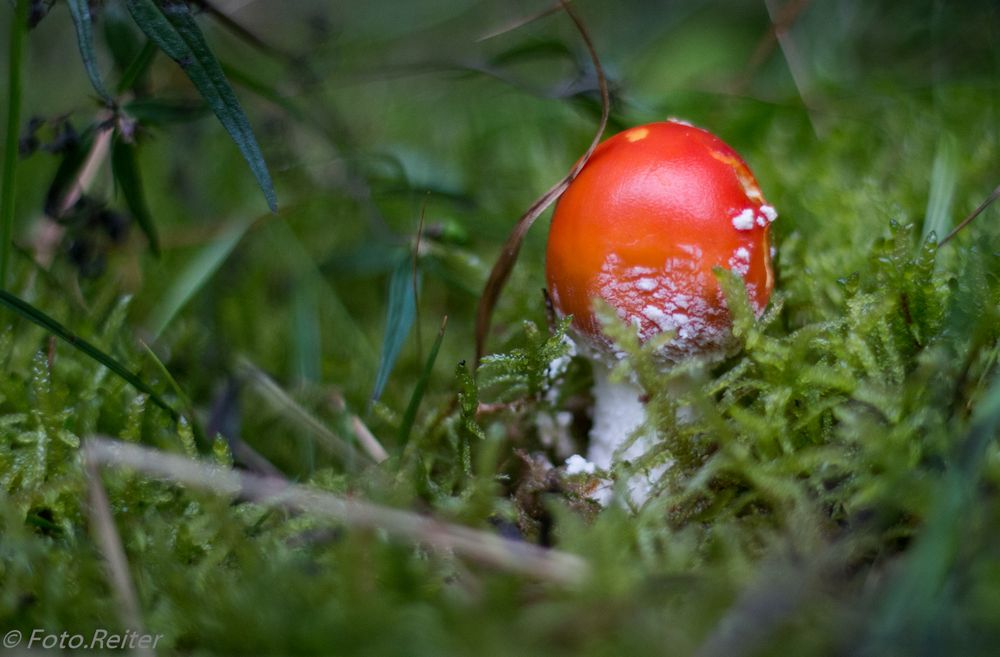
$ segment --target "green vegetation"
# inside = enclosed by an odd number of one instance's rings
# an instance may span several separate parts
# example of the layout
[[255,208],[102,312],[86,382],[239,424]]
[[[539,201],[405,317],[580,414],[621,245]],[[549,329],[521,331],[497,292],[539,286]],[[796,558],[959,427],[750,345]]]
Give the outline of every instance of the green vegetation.
[[[0,33],[14,37],[0,69],[22,80],[3,96],[19,134],[5,133],[0,256],[0,358],[0,633],[140,631],[160,635],[158,654],[489,655],[990,655],[1000,639],[1000,230],[992,207],[939,248],[938,243],[1000,183],[1000,12],[992,2],[885,1],[779,2],[574,2],[608,76],[612,98],[609,131],[675,115],[711,129],[744,155],[781,218],[775,224],[777,291],[765,316],[754,319],[739,279],[721,271],[742,349],[723,363],[690,362],[665,373],[625,329],[606,326],[629,357],[618,374],[639,377],[661,442],[615,475],[673,459],[654,496],[642,508],[600,507],[586,498],[587,477],[561,475],[560,441],[585,453],[592,372],[579,357],[554,381],[548,364],[566,353],[565,325],[548,320],[542,294],[546,217],[531,231],[496,311],[486,359],[474,369],[476,305],[500,247],[517,218],[586,151],[602,111],[596,74],[574,23],[559,10],[521,24],[547,5],[442,0],[395,3],[117,1],[49,3],[20,0],[0,8]],[[776,43],[765,3],[784,28]]]

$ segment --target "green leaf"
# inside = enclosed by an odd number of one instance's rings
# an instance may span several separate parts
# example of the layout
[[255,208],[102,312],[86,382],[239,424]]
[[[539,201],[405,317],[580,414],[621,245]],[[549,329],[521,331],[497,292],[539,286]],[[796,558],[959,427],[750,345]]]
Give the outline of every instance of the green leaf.
[[180,123],[187,123],[202,118],[208,111],[208,107],[202,102],[181,101],[158,98],[143,98],[133,100],[125,104],[124,108],[127,114],[143,125],[150,126]]
[[112,148],[112,170],[115,181],[120,187],[130,211],[149,241],[150,250],[159,257],[160,249],[157,231],[150,215],[142,188],[140,174],[135,156],[135,146],[116,136]]
[[67,0],[67,4],[71,13],[76,33],[78,45],[84,65],[92,85],[99,95],[109,104],[113,102],[112,98],[104,86],[98,68],[94,47],[93,28],[88,0]]
[[153,310],[147,324],[147,330],[154,342],[180,310],[206,283],[235,248],[251,225],[251,221],[236,221],[212,243],[202,248],[186,267],[173,277],[173,283]]
[[418,283],[415,279],[415,270],[412,260],[408,257],[400,260],[393,273],[390,280],[386,325],[381,356],[371,399],[376,402],[381,396],[393,368],[397,360],[403,344],[409,333],[415,318],[416,310],[415,288]]
[[208,440],[199,420],[193,404],[166,366],[153,350],[144,342],[140,342],[142,348],[163,379],[173,391],[183,408],[193,436],[198,444],[207,445]]
[[0,289],[0,303],[24,318],[43,328],[84,354],[107,368],[141,392],[147,394],[151,400],[168,413],[175,421],[180,415],[160,397],[155,390],[113,357],[81,338],[54,319],[32,305],[7,291]]
[[100,23],[102,24],[104,41],[118,71],[125,71],[141,51],[144,44],[132,21],[117,2],[105,3]]
[[272,211],[277,211],[277,201],[272,181],[261,151],[245,114],[242,109],[217,60],[210,50],[187,5],[179,0],[166,0],[159,5],[152,0],[126,0],[126,6],[139,27],[158,47],[180,65],[235,142],[252,170]]
[[928,199],[922,237],[926,238],[933,232],[939,240],[950,231],[951,214],[960,163],[958,150],[954,136],[946,132],[941,134],[931,172]]
[[155,59],[155,55],[159,52],[156,45],[152,41],[147,39],[144,45],[134,56],[124,69],[118,84],[118,92],[122,93],[126,91],[134,89],[149,69]]
[[407,442],[421,401],[427,386],[442,343],[447,325],[447,315],[442,321],[439,331],[424,367],[414,389],[404,415],[400,430],[400,441],[404,446]]

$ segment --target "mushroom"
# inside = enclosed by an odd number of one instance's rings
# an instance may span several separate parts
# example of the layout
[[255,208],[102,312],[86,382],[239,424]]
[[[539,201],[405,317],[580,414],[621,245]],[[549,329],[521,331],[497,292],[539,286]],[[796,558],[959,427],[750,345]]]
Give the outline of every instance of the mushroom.
[[[675,334],[658,352],[665,367],[691,357],[719,358],[732,349],[731,317],[713,268],[721,266],[743,277],[752,309],[759,315],[768,302],[774,284],[769,228],[778,213],[766,202],[751,171],[736,152],[712,133],[676,119],[634,127],[603,141],[559,200],[553,217],[547,245],[547,285],[556,312],[573,317],[572,328],[581,346],[593,356],[595,406],[587,460],[604,470],[612,468],[615,451],[646,421],[641,389],[633,382],[611,382],[608,375],[620,356],[603,332],[594,308],[594,299],[601,299],[613,308],[619,318],[633,327],[643,342],[667,330]],[[654,472],[628,484],[633,501],[642,501],[660,473]],[[650,443],[649,438],[635,442],[620,458],[631,459],[641,455]]]

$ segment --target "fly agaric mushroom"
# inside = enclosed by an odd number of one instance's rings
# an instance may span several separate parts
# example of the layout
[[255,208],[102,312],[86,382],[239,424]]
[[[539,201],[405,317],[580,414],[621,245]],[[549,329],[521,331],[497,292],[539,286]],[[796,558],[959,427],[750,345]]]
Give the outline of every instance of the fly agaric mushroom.
[[[611,306],[623,321],[633,326],[642,342],[669,330],[675,335],[659,352],[666,365],[694,356],[716,357],[725,353],[732,345],[731,317],[713,267],[727,268],[743,277],[751,306],[760,315],[767,303],[774,285],[769,228],[778,213],[765,200],[748,166],[733,149],[709,132],[674,119],[635,127],[603,141],[559,200],[551,224],[547,248],[547,285],[554,307],[561,315],[572,315],[575,332],[596,356],[594,420],[587,459],[606,470],[611,466],[614,452],[645,420],[645,411],[637,385],[609,382],[610,365],[616,360],[610,340],[603,334],[592,303],[599,298]],[[641,454],[648,445],[638,441],[622,457],[631,459]],[[630,481],[634,498],[644,496]]]

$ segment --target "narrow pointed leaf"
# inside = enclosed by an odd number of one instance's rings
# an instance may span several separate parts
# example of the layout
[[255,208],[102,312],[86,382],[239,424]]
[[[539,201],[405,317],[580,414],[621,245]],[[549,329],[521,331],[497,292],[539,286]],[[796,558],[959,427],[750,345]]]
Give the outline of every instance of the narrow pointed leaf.
[[940,138],[931,172],[928,199],[922,237],[927,238],[932,232],[939,238],[947,233],[952,215],[952,209],[960,165],[958,148],[954,137],[947,133],[943,133]]
[[272,211],[277,210],[277,201],[271,178],[261,151],[245,114],[218,61],[209,48],[187,4],[178,0],[168,0],[158,3],[153,0],[126,0],[126,6],[139,27],[158,47],[180,65],[239,148],[256,178]]
[[123,70],[117,89],[120,94],[126,91],[134,89],[147,73],[159,51],[155,43],[151,40],[147,39],[144,45],[135,55]]
[[185,416],[188,421],[197,443],[204,446],[210,444],[191,401],[166,366],[149,345],[140,341],[140,345],[163,379],[176,396],[183,408]]
[[174,275],[172,284],[152,312],[147,324],[147,330],[153,342],[158,338],[180,310],[200,291],[236,247],[252,224],[248,221],[240,221],[234,223],[215,240],[201,249],[181,271]]
[[127,114],[144,126],[156,126],[187,123],[200,119],[208,113],[208,108],[202,101],[174,100],[159,98],[142,98],[133,100],[125,104],[124,108]]
[[414,389],[404,415],[400,430],[400,441],[403,446],[407,443],[421,402],[432,373],[445,333],[447,325],[447,315],[442,321],[439,331],[423,369]]
[[135,146],[120,138],[115,138],[112,149],[112,169],[114,178],[122,192],[129,210],[148,240],[151,251],[159,257],[160,251],[159,242],[157,232],[148,209],[141,183],[141,179],[135,156]]
[[99,71],[94,46],[93,27],[88,0],[66,0],[73,20],[79,48],[83,62],[92,85],[99,95],[108,103],[112,103],[112,98],[104,86]]
[[104,366],[138,390],[148,395],[150,399],[177,420],[180,415],[170,406],[146,383],[116,359],[75,334],[51,317],[27,302],[0,288],[0,305],[5,306],[20,316],[43,328],[95,361]]
[[412,261],[408,257],[400,260],[390,279],[388,309],[381,356],[371,401],[377,401],[381,396],[392,370],[395,365],[403,345],[412,327],[416,312],[415,286],[414,279],[415,273]]
[[104,5],[100,22],[103,29],[103,39],[118,71],[125,71],[143,48],[143,37],[136,29],[134,23],[118,2],[111,2]]

